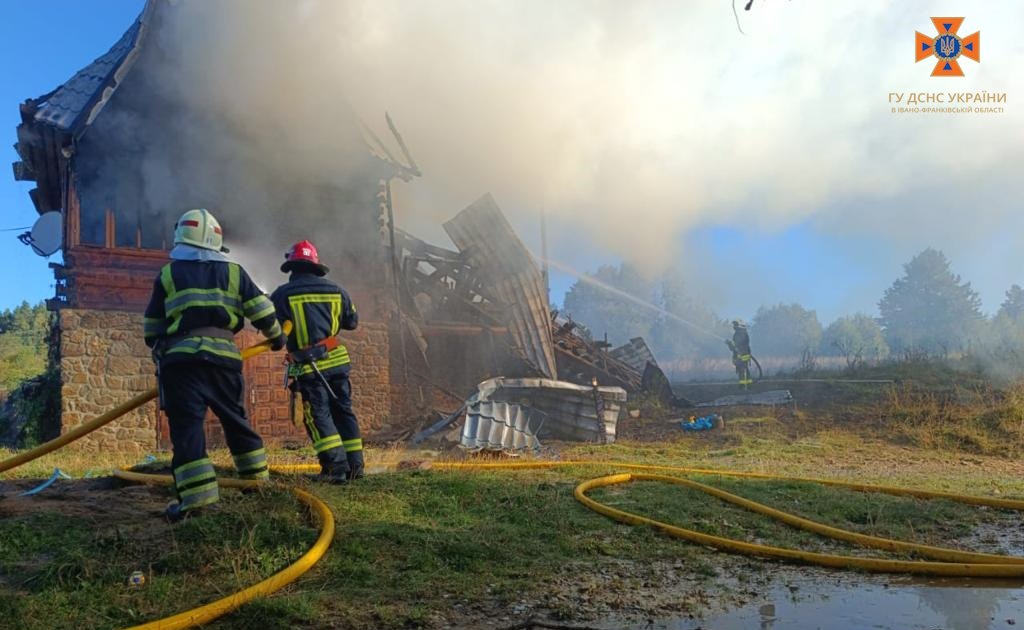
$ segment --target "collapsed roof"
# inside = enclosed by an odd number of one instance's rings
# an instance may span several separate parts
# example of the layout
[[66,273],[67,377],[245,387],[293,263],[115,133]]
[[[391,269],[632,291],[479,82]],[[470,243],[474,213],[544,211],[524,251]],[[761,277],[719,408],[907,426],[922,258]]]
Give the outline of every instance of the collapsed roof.
[[[438,325],[507,332],[512,351],[528,368],[520,377],[535,376],[589,385],[596,381],[604,385],[618,386],[632,392],[640,391],[648,364],[656,366],[654,356],[642,338],[635,338],[621,347],[610,349],[606,343],[595,341],[581,334],[578,326],[551,309],[546,285],[538,264],[519,238],[491,195],[485,194],[443,225],[458,250],[453,251],[427,243],[396,229],[396,253],[401,280],[403,309],[415,321],[436,329]],[[416,341],[421,346],[430,342],[421,338]]]
[[507,311],[506,320],[520,349],[531,363],[547,378],[557,379],[557,369],[549,319],[550,309],[546,287],[540,270],[490,194],[486,194],[443,225],[446,231],[459,250],[462,258],[482,285],[486,286],[497,302],[505,306]]

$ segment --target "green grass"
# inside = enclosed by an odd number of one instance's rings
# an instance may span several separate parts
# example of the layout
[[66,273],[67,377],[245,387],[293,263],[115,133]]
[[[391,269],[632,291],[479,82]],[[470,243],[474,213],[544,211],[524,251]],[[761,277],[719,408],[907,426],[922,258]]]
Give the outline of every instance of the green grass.
[[[552,614],[578,619],[582,595],[618,607],[609,594],[643,593],[644,584],[664,584],[672,593],[676,612],[700,613],[709,595],[729,588],[727,577],[781,572],[780,565],[721,554],[639,527],[624,526],[582,508],[571,495],[578,481],[614,471],[612,467],[587,466],[546,471],[490,472],[406,471],[369,477],[350,487],[314,486],[336,515],[338,532],[325,559],[293,585],[211,624],[217,628],[403,628],[457,624],[460,619],[488,619],[525,600]],[[170,615],[249,586],[290,564],[312,544],[317,530],[306,509],[284,489],[244,496],[225,490],[221,504],[201,518],[170,527],[158,515],[169,492],[107,485],[60,481],[26,509],[10,511],[0,498],[0,628],[12,619],[22,628],[117,628]],[[834,478],[1005,497],[1024,497],[1024,469],[1013,456],[1024,451],[1024,390],[997,390],[969,383],[950,386],[946,368],[919,366],[915,386],[904,383],[886,390],[855,384],[815,385],[821,398],[838,397],[843,407],[743,417],[728,414],[725,430],[696,434],[671,433],[655,443],[621,441],[610,446],[566,445],[560,451],[563,459],[596,459]],[[828,524],[869,534],[944,546],[979,538],[972,532],[1014,526],[1020,515],[950,503],[861,493],[814,484],[701,476],[696,479],[748,498]],[[695,491],[668,484],[640,482],[593,491],[592,496],[616,507],[703,532],[773,545],[856,555],[884,555],[801,532]],[[23,488],[59,467],[77,477],[141,461],[141,454],[92,452],[67,448],[1,476]],[[368,463],[423,458],[423,454],[369,451]],[[149,581],[143,589],[128,589],[125,579],[134,570],[144,570]],[[274,462],[303,457],[295,452],[271,452]],[[231,465],[224,451],[212,454],[217,463]],[[685,577],[685,588],[671,581],[672,573]]]
[[[641,607],[645,584],[665,584],[676,606],[664,615],[701,612],[709,595],[730,589],[728,576],[777,574],[780,565],[721,554],[642,528],[621,525],[581,507],[571,495],[580,480],[616,471],[613,467],[585,466],[547,471],[481,472],[414,470],[371,476],[350,487],[314,486],[337,517],[337,534],[326,558],[295,584],[212,624],[217,628],[398,628],[448,625],[467,619],[484,619],[526,600],[552,615],[579,620],[579,597],[592,597],[588,610],[611,610],[626,604],[608,597],[637,592]],[[225,490],[220,506],[204,517],[170,528],[158,516],[168,491],[95,486],[89,492],[60,494],[87,482],[61,482],[38,497],[39,511],[7,512],[0,499],[0,620],[17,619],[22,628],[114,628],[160,618],[249,586],[294,561],[317,537],[306,509],[283,489],[247,497]],[[1014,459],[902,444],[873,428],[826,422],[800,412],[787,416],[728,417],[724,431],[675,435],[657,443],[621,442],[611,445],[563,445],[561,457],[770,472],[798,476],[837,478],[1002,497],[1024,497],[1023,470]],[[814,484],[701,476],[696,479],[748,498],[828,524],[869,534],[944,546],[978,538],[971,532],[1008,527],[1019,515],[950,503],[861,493]],[[616,507],[703,532],[781,546],[856,555],[882,555],[790,528],[693,490],[665,484],[640,482],[593,491],[592,496]],[[74,475],[140,461],[138,454],[104,454],[66,449],[3,475],[4,479],[42,478],[57,466]],[[423,458],[423,453],[369,451],[368,463]],[[83,500],[119,508],[114,515],[92,515],[72,505]],[[149,582],[144,589],[129,589],[124,582],[133,570],[145,570]],[[271,452],[274,462],[300,457],[295,452]],[[226,452],[216,452],[213,459],[229,465]],[[1008,396],[1003,402],[1012,410],[1018,404]]]
[[[871,494],[808,483],[733,479],[697,476],[695,480],[793,514],[860,533],[945,546],[957,538],[968,536],[978,525],[1002,522],[1004,514],[993,511],[981,511],[955,502],[916,500],[878,494]],[[722,501],[697,490],[645,481],[593,493],[593,497],[619,509],[640,513],[651,518],[713,535],[806,550],[857,555],[882,555],[881,552],[853,547],[794,528]]]
[[[72,445],[63,448],[11,470],[0,473],[0,479],[32,478],[48,478],[55,468],[59,468],[65,472],[79,477],[89,473],[99,475],[109,474],[112,469],[133,465],[143,460],[144,453],[120,452],[98,454],[95,450],[82,449]],[[19,453],[19,451],[0,447],[0,462]]]
[[[0,619],[18,619],[20,628],[116,628],[177,612],[247,586],[290,563],[313,541],[315,533],[303,510],[289,493],[280,490],[248,497],[227,493],[222,509],[172,528],[144,513],[127,522],[97,528],[95,518],[46,511],[0,519]],[[127,577],[138,569],[147,574],[147,585],[139,590],[127,587]],[[97,501],[103,501],[103,491],[98,491]]]
[[886,360],[874,365],[861,365],[840,370],[821,369],[778,374],[776,378],[855,379],[890,379],[900,383],[911,382],[921,389],[932,391],[943,391],[955,384],[965,388],[986,387],[991,386],[993,380],[990,374],[986,373],[979,362],[969,357],[963,358],[946,358],[925,356],[908,359],[903,358]]
[[[571,496],[577,481],[603,473],[597,466],[549,471],[491,472],[412,471],[372,476],[350,487],[314,487],[336,514],[338,533],[326,558],[296,584],[215,623],[217,628],[317,627],[394,628],[430,625],[432,617],[450,610],[453,601],[484,602],[501,607],[523,599],[543,602],[555,585],[597,575],[628,588],[635,576],[614,573],[625,561],[644,568],[680,560],[694,579],[712,580],[727,557],[644,528],[623,526],[583,508]],[[313,541],[316,533],[305,511],[289,492],[280,490],[244,497],[228,490],[220,507],[208,515],[171,528],[145,512],[112,527],[97,529],[92,519],[46,512],[3,518],[0,525],[0,619],[19,619],[23,628],[115,628],[175,613],[254,583],[296,559]],[[866,494],[802,483],[749,481],[708,477],[699,479],[741,495],[827,523],[869,533],[938,544],[963,536],[979,523],[997,523],[1005,515],[954,504]],[[865,553],[773,522],[697,492],[672,485],[642,482],[595,491],[592,496],[625,509],[710,533],[800,548]],[[149,581],[144,589],[129,589],[124,582],[133,569],[146,571]]]

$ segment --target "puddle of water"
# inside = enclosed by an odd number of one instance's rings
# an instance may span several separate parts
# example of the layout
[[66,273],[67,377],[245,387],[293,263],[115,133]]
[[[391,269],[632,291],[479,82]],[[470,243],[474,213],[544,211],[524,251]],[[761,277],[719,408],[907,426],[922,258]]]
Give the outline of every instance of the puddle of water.
[[888,584],[867,579],[858,583],[850,584],[800,580],[797,584],[771,586],[766,593],[748,604],[726,612],[707,616],[702,619],[666,620],[647,627],[669,630],[733,630],[754,628],[773,630],[796,628],[841,630],[879,629],[883,630],[914,629],[973,630],[987,628],[1011,629],[1018,625],[1024,628],[1024,582],[975,581],[976,586],[965,586],[965,581],[941,580],[894,582]]

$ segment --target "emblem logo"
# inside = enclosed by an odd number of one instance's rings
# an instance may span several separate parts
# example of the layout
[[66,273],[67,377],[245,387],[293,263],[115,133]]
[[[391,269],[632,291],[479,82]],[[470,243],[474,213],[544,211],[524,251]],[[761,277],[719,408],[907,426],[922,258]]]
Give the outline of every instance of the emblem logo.
[[932,37],[916,31],[915,48],[915,63],[934,56],[938,60],[930,76],[965,76],[958,60],[961,56],[980,63],[980,31],[962,38],[956,35],[965,18],[961,17],[931,17],[938,34]]

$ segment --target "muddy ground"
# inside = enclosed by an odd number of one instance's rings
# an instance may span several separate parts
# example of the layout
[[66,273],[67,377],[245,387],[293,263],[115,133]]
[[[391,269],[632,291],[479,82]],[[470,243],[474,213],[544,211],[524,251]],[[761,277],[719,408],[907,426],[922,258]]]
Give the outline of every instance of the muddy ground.
[[0,481],[0,518],[16,517],[41,512],[56,512],[93,522],[99,527],[110,525],[124,525],[144,518],[161,516],[169,500],[167,488],[127,484],[113,477],[103,477],[94,479],[66,481],[60,480],[50,487],[36,495],[23,497],[19,495],[38,486],[44,480],[10,480]]

